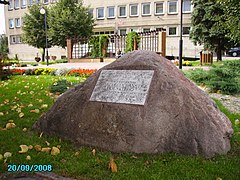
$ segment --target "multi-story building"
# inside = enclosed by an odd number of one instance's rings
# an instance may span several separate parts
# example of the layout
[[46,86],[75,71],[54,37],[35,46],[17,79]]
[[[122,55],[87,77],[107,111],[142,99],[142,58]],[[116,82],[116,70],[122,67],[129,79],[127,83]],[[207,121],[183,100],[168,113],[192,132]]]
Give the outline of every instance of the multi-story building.
[[[94,34],[125,34],[131,31],[142,32],[153,30],[157,30],[160,28],[165,28],[167,33],[166,54],[169,55],[178,56],[179,48],[180,22],[180,16],[181,12],[180,5],[180,0],[157,0],[153,1],[147,0],[117,0],[113,1],[91,0],[84,0],[84,5],[90,7],[90,12],[96,20],[96,25],[94,28]],[[21,38],[22,31],[21,27],[23,23],[22,18],[30,6],[34,3],[41,3],[45,5],[51,4],[56,2],[56,0],[35,0],[10,0],[10,5],[5,7],[6,29],[7,35],[9,38],[9,42],[10,56],[17,54],[20,59],[27,60],[33,60],[39,50],[22,43]],[[191,0],[183,0],[183,56],[197,57],[202,47],[194,45],[189,38],[189,32],[190,28],[192,7]],[[66,55],[65,49],[55,48],[49,48],[49,55],[59,57]]]

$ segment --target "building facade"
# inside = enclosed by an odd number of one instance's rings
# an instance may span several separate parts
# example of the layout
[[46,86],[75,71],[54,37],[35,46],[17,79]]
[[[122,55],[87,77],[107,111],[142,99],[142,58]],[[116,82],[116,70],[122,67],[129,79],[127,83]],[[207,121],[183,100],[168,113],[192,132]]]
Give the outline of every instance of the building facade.
[[[179,51],[180,19],[181,10],[180,7],[180,0],[157,0],[153,1],[147,0],[118,0],[112,1],[90,0],[86,0],[82,3],[90,8],[89,14],[90,12],[96,21],[95,20],[94,35],[103,34],[117,34],[121,35],[132,31],[141,32],[145,32],[153,30],[157,30],[160,28],[165,28],[167,33],[166,54],[170,56],[178,56]],[[22,43],[21,38],[22,31],[21,27],[23,23],[22,18],[30,6],[34,3],[39,3],[47,5],[56,3],[56,0],[10,0],[10,5],[5,7],[6,31],[9,41],[10,56],[13,57],[16,53],[20,59],[27,60],[33,60],[39,50]],[[203,47],[199,46],[194,46],[194,45],[189,38],[189,34],[191,19],[191,13],[193,8],[191,4],[191,0],[183,0],[183,56],[192,57],[199,57],[199,53]],[[67,50],[55,47],[49,49],[49,56],[57,56],[58,59],[66,55],[66,51]]]

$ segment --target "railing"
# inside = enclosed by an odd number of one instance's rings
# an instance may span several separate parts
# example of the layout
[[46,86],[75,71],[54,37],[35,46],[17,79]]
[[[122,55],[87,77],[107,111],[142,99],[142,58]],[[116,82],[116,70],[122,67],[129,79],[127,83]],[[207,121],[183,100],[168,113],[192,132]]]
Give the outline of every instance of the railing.
[[[166,39],[165,30],[161,29],[158,31],[142,32],[138,33],[138,34],[140,38],[140,42],[137,47],[136,45],[133,50],[147,50],[156,52],[165,55],[166,43]],[[93,58],[92,53],[93,47],[94,46],[89,43],[90,38],[82,37],[77,38],[67,39],[68,49],[68,58],[71,59],[92,58]],[[125,53],[126,49],[126,39],[127,35],[110,35],[109,38],[106,52],[107,52],[106,56],[112,58],[116,57],[118,52],[120,52]]]

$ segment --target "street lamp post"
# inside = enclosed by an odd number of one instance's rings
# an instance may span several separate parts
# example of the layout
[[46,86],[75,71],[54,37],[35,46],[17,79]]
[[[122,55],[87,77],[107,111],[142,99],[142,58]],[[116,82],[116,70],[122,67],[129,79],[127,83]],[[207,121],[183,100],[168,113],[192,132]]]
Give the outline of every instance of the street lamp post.
[[48,47],[47,32],[47,17],[46,10],[42,7],[40,10],[40,12],[43,16],[44,14],[44,19],[45,29],[45,33],[46,37],[45,42],[46,55],[47,67],[49,63],[48,60]]
[[179,48],[179,69],[182,69],[182,58],[183,44],[182,34],[183,24],[183,0],[180,0],[180,33]]

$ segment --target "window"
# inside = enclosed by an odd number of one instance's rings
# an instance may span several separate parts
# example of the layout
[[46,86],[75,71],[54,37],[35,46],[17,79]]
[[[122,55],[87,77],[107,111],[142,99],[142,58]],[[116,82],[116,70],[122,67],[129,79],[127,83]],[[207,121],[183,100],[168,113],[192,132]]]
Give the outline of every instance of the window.
[[19,8],[19,0],[15,0],[14,6],[16,10],[17,9]]
[[27,2],[27,0],[21,0],[21,8],[26,8]]
[[119,6],[119,17],[126,17],[126,6]]
[[36,4],[40,4],[40,0],[35,0]]
[[16,43],[16,39],[15,36],[10,36],[10,44],[15,44]]
[[183,12],[186,13],[190,13],[191,11],[191,0],[183,0]]
[[126,35],[126,31],[127,33],[126,29],[120,29],[119,32],[120,35]]
[[104,8],[103,7],[101,8],[97,8],[97,19],[104,19]]
[[142,15],[151,15],[150,10],[150,3],[146,3],[142,4]]
[[168,4],[168,13],[171,14],[176,14],[177,12],[177,1],[169,1]]
[[189,35],[190,33],[190,27],[183,27],[182,33],[184,34],[182,35]]
[[14,0],[9,0],[9,3],[8,10],[12,10],[13,8],[13,4],[14,6],[13,1]]
[[11,35],[10,38],[10,44],[17,44],[22,43],[22,40],[21,35]]
[[49,0],[43,0],[43,4],[48,4],[49,2]]
[[131,4],[130,7],[130,16],[138,16],[138,4]]
[[171,36],[177,35],[177,28],[175,27],[169,27],[168,35]]
[[12,29],[14,28],[14,20],[13,19],[9,19],[9,28]]
[[33,5],[33,0],[28,0],[28,5],[31,6]]
[[155,15],[165,14],[164,13],[163,7],[164,3],[165,2],[156,2],[155,5]]
[[106,17],[111,18],[115,18],[115,7],[113,6],[109,7],[107,7],[108,16]]
[[20,27],[21,25],[21,23],[20,18],[15,18],[15,25],[16,27]]

